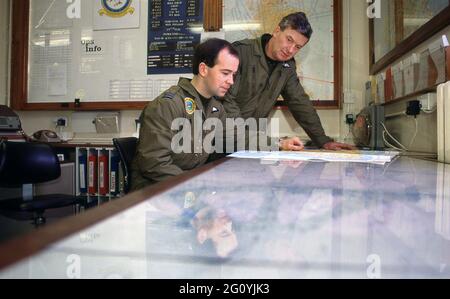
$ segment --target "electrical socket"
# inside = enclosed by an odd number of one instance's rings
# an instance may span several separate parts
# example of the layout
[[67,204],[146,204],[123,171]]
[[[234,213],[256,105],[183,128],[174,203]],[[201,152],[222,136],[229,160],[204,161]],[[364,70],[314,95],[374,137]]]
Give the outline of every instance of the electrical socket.
[[68,118],[66,117],[56,117],[58,118],[54,118],[53,122],[58,126],[61,127],[67,127],[68,125]]
[[345,121],[347,125],[353,125],[355,122],[355,118],[353,114],[347,114],[345,118]]
[[406,113],[407,115],[417,117],[420,113],[422,108],[421,104],[419,100],[412,100],[407,103],[407,108]]
[[418,97],[418,99],[420,102],[422,106],[422,110],[426,111],[430,111],[434,110],[437,106],[437,94],[435,93],[428,93]]

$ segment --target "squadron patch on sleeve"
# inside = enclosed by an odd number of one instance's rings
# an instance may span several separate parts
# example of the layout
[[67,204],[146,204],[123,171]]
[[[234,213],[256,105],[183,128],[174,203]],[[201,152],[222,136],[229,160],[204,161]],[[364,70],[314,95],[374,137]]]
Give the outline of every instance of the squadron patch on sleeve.
[[196,106],[195,102],[192,98],[188,98],[188,97],[184,99],[185,106],[186,112],[190,115],[191,115],[195,112],[196,108]]

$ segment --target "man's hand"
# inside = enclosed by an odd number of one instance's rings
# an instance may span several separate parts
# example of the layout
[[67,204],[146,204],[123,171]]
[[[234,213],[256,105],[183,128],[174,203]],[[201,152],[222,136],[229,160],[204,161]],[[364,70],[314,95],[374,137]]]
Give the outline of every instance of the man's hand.
[[300,151],[304,150],[304,145],[302,141],[297,137],[292,137],[294,138],[281,139],[280,142],[280,150],[283,151]]
[[347,144],[334,142],[328,142],[330,143],[326,143],[323,147],[323,149],[332,151],[349,150],[357,150],[357,148],[355,146]]

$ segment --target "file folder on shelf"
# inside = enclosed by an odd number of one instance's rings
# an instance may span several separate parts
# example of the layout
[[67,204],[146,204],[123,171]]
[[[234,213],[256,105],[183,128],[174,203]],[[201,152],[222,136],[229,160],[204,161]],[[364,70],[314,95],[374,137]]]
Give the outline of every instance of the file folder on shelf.
[[81,194],[86,194],[88,190],[87,187],[87,151],[85,150],[80,149],[78,152],[78,179],[79,185],[78,183],[80,195]]
[[98,161],[97,152],[93,150],[89,150],[88,161],[88,174],[89,172],[88,179],[88,193],[92,195],[93,195],[97,194],[98,180],[98,164],[97,166]]
[[115,151],[111,151],[111,155],[110,180],[110,191],[111,195],[116,196],[120,194],[119,170],[120,158],[118,152],[114,150]]
[[106,196],[109,192],[109,156],[107,151],[101,151],[99,155],[99,167],[98,171],[99,183],[99,195],[104,196]]
[[120,157],[117,151],[111,147],[97,147],[93,148],[89,147],[77,147],[77,166],[76,170],[77,190],[78,195],[87,195],[88,199],[92,197],[118,197],[122,192],[122,182],[123,178],[121,172]]
[[390,67],[386,70],[385,89],[385,103],[389,102],[389,101],[393,100],[393,80],[391,67]]

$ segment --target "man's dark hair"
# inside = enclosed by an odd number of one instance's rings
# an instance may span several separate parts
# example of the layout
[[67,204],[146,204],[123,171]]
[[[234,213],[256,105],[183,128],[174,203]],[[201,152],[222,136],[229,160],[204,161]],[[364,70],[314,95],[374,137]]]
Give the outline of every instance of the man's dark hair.
[[297,12],[286,16],[280,21],[279,25],[282,31],[289,28],[289,27],[294,30],[295,30],[303,35],[307,38],[310,39],[312,35],[313,31],[311,26],[305,13],[301,12]]
[[193,74],[198,76],[199,72],[199,64],[204,63],[211,68],[215,66],[219,54],[223,49],[227,49],[229,53],[239,59],[239,55],[236,49],[228,41],[216,38],[212,38],[207,40],[196,47],[193,60]]

